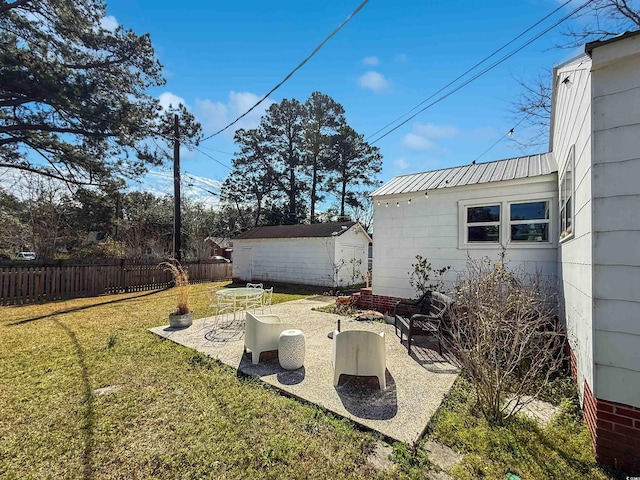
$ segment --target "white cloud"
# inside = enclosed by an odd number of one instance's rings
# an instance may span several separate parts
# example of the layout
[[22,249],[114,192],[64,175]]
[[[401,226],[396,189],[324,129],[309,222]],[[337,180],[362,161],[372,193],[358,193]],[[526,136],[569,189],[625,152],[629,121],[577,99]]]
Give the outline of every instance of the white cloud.
[[413,129],[415,133],[421,135],[430,139],[441,139],[452,138],[458,136],[460,132],[457,128],[453,126],[445,125],[440,126],[432,123],[424,124],[417,123],[413,125]]
[[[204,100],[196,99],[194,112],[197,118],[202,124],[205,135],[207,135],[222,128],[252,107],[261,97],[250,92],[240,92],[230,91],[227,103],[218,101]],[[270,105],[276,102],[268,99],[259,105],[225,132],[224,135],[231,138],[236,130],[240,128],[250,129],[258,126],[261,118]]]
[[158,98],[161,107],[165,110],[171,106],[175,108],[181,103],[186,106],[186,102],[183,98],[176,95],[170,92],[165,92],[160,94]]
[[437,144],[429,139],[414,133],[407,133],[402,139],[401,143],[402,147],[409,150],[418,151],[428,151],[437,149]]
[[431,123],[425,124],[417,123],[413,125],[413,131],[405,135],[402,139],[401,144],[403,148],[415,151],[440,151],[444,150],[436,143],[436,140],[440,140],[453,138],[461,134],[456,127],[448,125],[436,125]]
[[405,171],[410,167],[410,163],[404,158],[399,158],[394,161],[393,162],[393,167],[401,171]]
[[361,87],[370,89],[377,93],[381,93],[389,89],[390,83],[380,73],[373,71],[369,71],[359,77],[358,82]]
[[110,31],[115,31],[119,25],[119,24],[115,17],[110,15],[104,17],[100,20],[100,24],[103,29]]
[[374,56],[368,56],[363,58],[362,63],[363,65],[370,66],[375,66],[379,64],[380,63],[378,57]]

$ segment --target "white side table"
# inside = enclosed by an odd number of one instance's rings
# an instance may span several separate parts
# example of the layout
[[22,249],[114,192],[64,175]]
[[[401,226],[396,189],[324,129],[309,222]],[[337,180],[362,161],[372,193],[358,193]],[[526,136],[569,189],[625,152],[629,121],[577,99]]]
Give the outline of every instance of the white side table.
[[305,338],[304,334],[301,330],[293,329],[288,329],[283,331],[282,331],[279,337],[278,356],[280,365],[283,369],[290,370],[294,370],[302,367],[304,363],[305,349]]

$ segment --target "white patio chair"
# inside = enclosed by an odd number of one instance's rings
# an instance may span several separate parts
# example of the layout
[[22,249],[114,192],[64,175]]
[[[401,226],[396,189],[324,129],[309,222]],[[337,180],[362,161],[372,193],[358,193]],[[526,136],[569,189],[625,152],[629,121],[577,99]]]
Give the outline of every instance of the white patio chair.
[[359,330],[350,330],[339,332],[335,330],[333,336],[333,352],[334,386],[338,385],[341,374],[364,376],[377,376],[381,390],[386,389],[386,380],[385,375],[386,365],[385,332],[378,334],[374,332]]
[[236,299],[234,296],[220,295],[216,294],[216,302],[215,306],[216,310],[216,326],[222,327],[231,325],[235,320],[235,313],[238,307]]
[[253,365],[259,363],[260,353],[268,351],[277,350],[278,346],[280,333],[285,330],[295,328],[293,324],[282,322],[279,316],[270,314],[266,315],[255,315],[246,311],[244,343],[244,352],[246,353],[248,348],[251,352]]
[[268,306],[270,313],[271,311],[272,300],[273,292],[274,288],[272,287],[270,288],[264,289],[264,292],[262,298],[262,303],[261,307],[263,314],[265,309]]
[[[257,308],[262,308],[262,296],[248,296],[246,299],[246,310],[252,309],[255,314]],[[264,287],[263,283],[247,283],[246,286],[248,288],[263,289]]]
[[206,287],[206,291],[209,301],[209,305],[210,307],[215,309],[217,305],[217,299],[216,292],[222,288],[219,284],[214,286],[208,286]]
[[[207,286],[206,291],[209,302],[209,307],[213,309],[213,310],[217,312],[217,305],[218,299],[216,294],[218,290],[222,288],[219,284],[214,286]],[[214,315],[214,322],[217,323],[217,319]],[[203,326],[206,326],[206,319],[203,324]]]

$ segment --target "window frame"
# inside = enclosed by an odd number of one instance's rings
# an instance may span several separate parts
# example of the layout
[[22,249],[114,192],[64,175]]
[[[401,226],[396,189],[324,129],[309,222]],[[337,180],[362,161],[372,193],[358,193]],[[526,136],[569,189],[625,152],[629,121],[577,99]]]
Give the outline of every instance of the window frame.
[[[458,250],[480,249],[495,249],[503,246],[511,248],[536,249],[556,248],[558,236],[557,230],[558,218],[557,210],[554,206],[558,204],[557,193],[549,192],[545,193],[517,194],[502,196],[498,198],[480,198],[458,201]],[[511,241],[511,204],[529,203],[547,201],[549,208],[549,219],[521,221],[521,223],[548,223],[548,241],[531,241]],[[467,223],[467,209],[473,207],[491,206],[500,205],[501,212],[498,242],[468,242],[468,226],[480,226],[486,223]]]
[[[558,238],[561,243],[574,238],[575,226],[575,145],[572,145],[569,150],[568,156],[561,175],[559,179],[558,194]],[[568,172],[571,173],[570,192],[564,199],[566,178]],[[569,204],[571,223],[569,227],[565,227],[566,221],[566,205],[569,200]]]
[[[477,205],[467,205],[465,208],[465,239],[467,243],[486,245],[500,245],[502,233],[503,208],[502,202],[493,202]],[[492,207],[496,205],[499,209],[498,215],[499,219],[495,221],[468,222],[468,212],[470,208],[487,207]],[[494,241],[489,240],[485,241],[469,241],[468,237],[469,235],[469,228],[476,227],[487,227],[490,226],[498,226],[498,240]]]
[[[530,244],[546,244],[553,243],[551,235],[551,228],[552,204],[550,199],[536,199],[538,200],[514,201],[508,202],[508,211],[509,215],[508,220],[508,243],[527,245]],[[547,203],[548,214],[548,218],[544,219],[518,220],[511,220],[511,209],[514,204],[538,203],[543,202]],[[547,224],[547,241],[531,241],[513,240],[511,235],[511,225],[531,225],[533,224]]]

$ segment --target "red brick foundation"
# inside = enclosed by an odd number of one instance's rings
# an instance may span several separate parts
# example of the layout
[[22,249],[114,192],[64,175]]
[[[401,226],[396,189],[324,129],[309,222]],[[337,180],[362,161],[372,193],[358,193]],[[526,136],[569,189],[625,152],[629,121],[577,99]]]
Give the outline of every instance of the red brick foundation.
[[593,440],[597,462],[621,469],[630,474],[640,474],[640,408],[595,398],[586,380],[584,386],[584,416]]
[[360,296],[357,305],[362,308],[374,310],[388,314],[393,313],[396,303],[401,300],[406,300],[403,298],[382,296],[380,295],[372,295],[372,288],[362,288],[360,291]]

